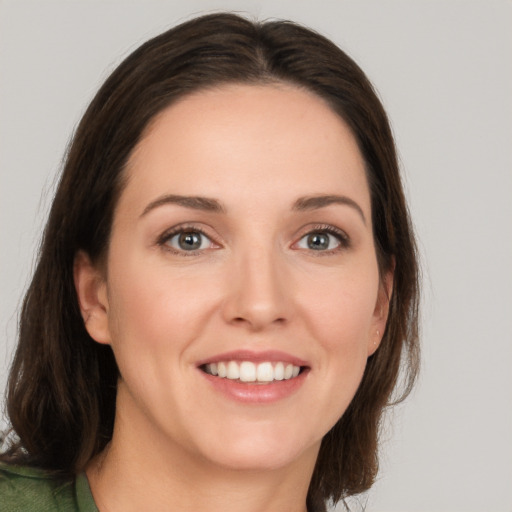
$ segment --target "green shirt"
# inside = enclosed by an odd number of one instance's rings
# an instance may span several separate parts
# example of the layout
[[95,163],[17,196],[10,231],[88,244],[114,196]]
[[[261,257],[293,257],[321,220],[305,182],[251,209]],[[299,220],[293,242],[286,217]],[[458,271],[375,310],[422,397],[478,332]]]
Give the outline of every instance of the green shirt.
[[94,502],[86,476],[83,472],[73,480],[62,482],[50,477],[40,470],[26,467],[0,464],[0,512],[99,512]]

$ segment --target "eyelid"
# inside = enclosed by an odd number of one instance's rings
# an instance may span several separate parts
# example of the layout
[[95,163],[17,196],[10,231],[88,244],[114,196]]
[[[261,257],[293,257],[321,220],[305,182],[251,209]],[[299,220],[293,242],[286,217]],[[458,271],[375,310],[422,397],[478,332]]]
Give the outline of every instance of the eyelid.
[[[157,237],[156,244],[163,249],[172,253],[184,256],[189,256],[201,254],[208,250],[221,248],[223,246],[218,242],[216,237],[209,233],[210,230],[201,227],[194,223],[187,223],[189,222],[176,225],[166,230]],[[188,251],[176,249],[167,244],[170,239],[179,234],[185,232],[193,232],[198,233],[207,238],[215,247],[204,249],[200,249]]]
[[351,247],[351,240],[348,234],[343,230],[330,224],[313,224],[301,228],[300,233],[296,241],[292,245],[293,249],[304,237],[314,233],[326,233],[335,237],[339,240],[340,246],[333,249],[315,252],[315,255],[324,255],[333,253]]

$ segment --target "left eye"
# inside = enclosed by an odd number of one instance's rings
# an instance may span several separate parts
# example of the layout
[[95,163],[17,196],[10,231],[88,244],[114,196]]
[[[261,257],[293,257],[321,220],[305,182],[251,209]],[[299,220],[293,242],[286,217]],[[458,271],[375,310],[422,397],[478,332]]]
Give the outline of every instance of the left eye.
[[190,231],[182,231],[173,235],[167,239],[166,244],[174,249],[181,251],[193,251],[207,249],[212,246],[212,241],[204,234],[198,231],[188,230]]
[[324,231],[319,231],[317,232],[311,232],[304,236],[298,241],[297,246],[298,248],[316,251],[324,251],[333,250],[341,247],[342,243],[341,238],[337,235],[332,234]]

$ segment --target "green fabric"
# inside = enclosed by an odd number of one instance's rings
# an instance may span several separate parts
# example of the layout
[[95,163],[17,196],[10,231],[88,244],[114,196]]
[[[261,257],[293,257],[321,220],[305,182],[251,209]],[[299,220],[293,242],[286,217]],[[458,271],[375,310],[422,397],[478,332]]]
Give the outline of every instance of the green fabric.
[[92,496],[88,482],[84,473],[77,476],[75,480],[63,482],[50,477],[40,470],[25,467],[0,464],[0,512],[98,512]]

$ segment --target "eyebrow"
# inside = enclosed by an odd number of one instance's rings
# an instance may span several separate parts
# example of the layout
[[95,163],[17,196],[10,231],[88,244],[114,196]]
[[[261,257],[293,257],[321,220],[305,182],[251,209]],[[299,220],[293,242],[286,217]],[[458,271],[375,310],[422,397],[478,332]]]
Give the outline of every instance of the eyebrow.
[[[162,196],[148,204],[142,213],[141,217],[145,216],[149,212],[161,206],[169,204],[175,204],[186,208],[217,213],[225,213],[227,209],[216,199],[199,196],[187,196],[171,194]],[[292,206],[292,210],[299,211],[304,211],[320,209],[333,204],[338,204],[348,206],[354,209],[360,216],[366,225],[366,218],[362,209],[356,202],[347,196],[337,195],[316,195],[314,196],[306,196],[298,198]]]
[[186,208],[217,213],[225,213],[225,209],[221,203],[215,199],[198,196],[192,196],[174,195],[165,195],[160,197],[148,204],[140,216],[143,217],[148,213],[158,207],[169,204],[175,204]]
[[339,195],[316,195],[314,196],[308,196],[302,197],[296,200],[293,206],[293,210],[299,211],[316,210],[334,204],[338,204],[348,206],[354,209],[359,214],[362,219],[364,224],[366,225],[366,218],[362,209],[357,202],[347,196]]

